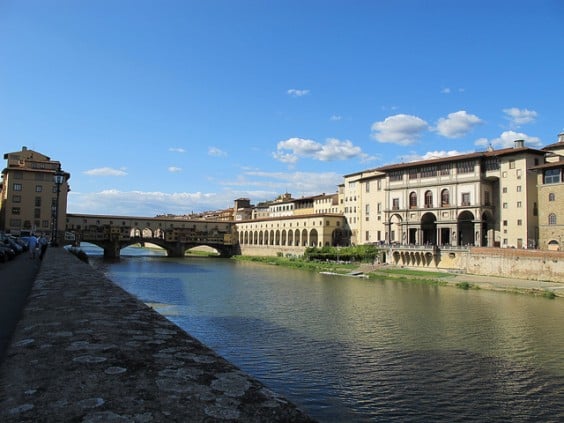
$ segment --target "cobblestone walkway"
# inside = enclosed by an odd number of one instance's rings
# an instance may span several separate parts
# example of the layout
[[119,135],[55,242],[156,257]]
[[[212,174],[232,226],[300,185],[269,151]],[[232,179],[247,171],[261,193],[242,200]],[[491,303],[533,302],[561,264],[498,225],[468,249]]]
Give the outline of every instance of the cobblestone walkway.
[[105,278],[99,273],[63,249],[50,249],[38,274],[27,305],[0,368],[0,421],[5,422],[201,422],[226,421],[249,422],[304,422],[313,421],[293,405],[229,363],[176,326]]

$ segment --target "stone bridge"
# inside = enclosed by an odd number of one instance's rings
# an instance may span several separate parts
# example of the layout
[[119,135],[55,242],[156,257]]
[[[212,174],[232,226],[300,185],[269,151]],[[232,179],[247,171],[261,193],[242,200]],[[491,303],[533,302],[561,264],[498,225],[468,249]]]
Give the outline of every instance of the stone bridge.
[[161,217],[153,218],[143,217],[75,214],[66,214],[66,234],[72,234],[75,242],[88,242],[103,248],[105,258],[119,258],[121,248],[138,243],[152,243],[166,250],[169,257],[183,257],[186,251],[196,246],[208,246],[218,251],[220,256],[228,257],[239,253],[238,239],[234,222],[197,220],[189,220]]

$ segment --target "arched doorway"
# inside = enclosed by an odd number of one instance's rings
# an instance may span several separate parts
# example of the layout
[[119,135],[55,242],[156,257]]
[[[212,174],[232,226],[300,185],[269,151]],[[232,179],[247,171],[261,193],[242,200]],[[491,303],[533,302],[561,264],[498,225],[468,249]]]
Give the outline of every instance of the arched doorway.
[[431,244],[433,245],[437,243],[437,238],[436,240],[437,233],[436,216],[432,213],[425,213],[421,219],[421,227],[423,238],[423,244]]
[[463,211],[458,217],[458,222],[457,226],[458,228],[458,244],[463,246],[466,245],[474,245],[475,241],[474,228],[474,214],[468,211]]
[[393,214],[390,219],[389,240],[390,243],[398,243],[402,241],[401,228],[402,219],[400,215],[396,214]]
[[316,229],[312,229],[310,232],[309,239],[309,245],[313,247],[319,246],[318,245],[318,233]]
[[481,246],[494,247],[494,218],[490,212],[487,211],[482,214],[482,235]]

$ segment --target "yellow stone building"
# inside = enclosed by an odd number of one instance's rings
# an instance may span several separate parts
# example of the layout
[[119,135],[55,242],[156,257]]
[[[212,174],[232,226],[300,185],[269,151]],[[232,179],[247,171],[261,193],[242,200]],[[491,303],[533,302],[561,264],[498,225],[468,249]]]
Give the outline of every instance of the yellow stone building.
[[488,246],[493,247],[536,248],[538,242],[538,213],[536,176],[528,170],[544,162],[545,151],[525,147],[523,141],[517,140],[512,148],[472,153],[436,159],[394,164],[345,176],[342,192],[344,204],[344,212],[352,233],[352,242],[360,244],[377,243],[408,245]]
[[548,250],[563,251],[564,233],[564,133],[558,134],[558,141],[543,148],[543,151],[547,151],[546,163],[533,169],[537,171],[538,185],[539,227],[539,248]]
[[[4,154],[4,159],[8,162],[2,172],[0,214],[0,230],[15,235],[23,235],[39,232],[54,235],[55,225],[58,230],[57,239],[64,235],[67,203],[67,195],[70,189],[68,183],[70,173],[62,171],[60,161],[53,161],[47,156],[29,149],[23,146],[21,151]],[[59,175],[59,185],[55,181],[55,177]]]

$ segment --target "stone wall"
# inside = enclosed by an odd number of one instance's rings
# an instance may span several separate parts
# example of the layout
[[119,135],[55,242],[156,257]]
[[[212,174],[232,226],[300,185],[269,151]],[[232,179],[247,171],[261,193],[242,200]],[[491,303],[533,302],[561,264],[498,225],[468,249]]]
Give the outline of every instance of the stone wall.
[[464,270],[468,273],[483,275],[512,277],[521,279],[540,280],[558,282],[564,282],[564,252],[534,250],[512,249],[488,248],[481,248],[477,247],[471,249],[467,257],[467,261]]

